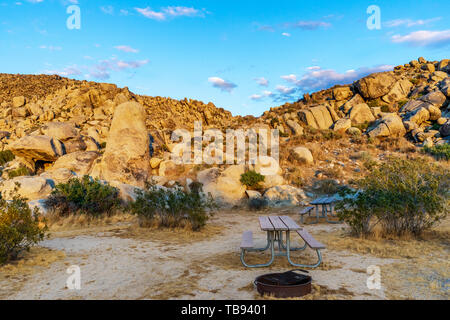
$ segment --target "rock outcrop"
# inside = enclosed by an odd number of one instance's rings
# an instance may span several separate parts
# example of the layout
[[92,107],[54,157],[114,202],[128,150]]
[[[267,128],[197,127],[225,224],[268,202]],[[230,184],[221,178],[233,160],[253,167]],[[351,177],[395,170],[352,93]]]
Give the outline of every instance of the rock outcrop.
[[119,181],[123,183],[143,187],[149,178],[150,166],[150,141],[146,126],[146,113],[144,107],[138,103],[134,102],[128,102],[120,105],[116,108],[109,133],[105,152],[100,163],[96,165],[95,171],[99,178],[110,181]]

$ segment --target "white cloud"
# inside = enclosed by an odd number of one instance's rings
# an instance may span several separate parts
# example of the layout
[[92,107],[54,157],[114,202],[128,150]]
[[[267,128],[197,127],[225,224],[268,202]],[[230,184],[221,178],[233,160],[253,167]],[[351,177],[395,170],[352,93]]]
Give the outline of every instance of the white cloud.
[[126,52],[129,53],[137,53],[140,51],[138,50],[126,45],[118,45],[120,46],[115,46],[114,48],[120,51]]
[[112,15],[114,14],[114,7],[110,5],[106,6],[102,6],[100,7],[101,11],[105,13],[105,14]]
[[61,51],[62,49],[63,48],[59,46],[55,46],[49,45],[51,46],[44,45],[39,46],[40,49],[43,49],[51,51]]
[[326,22],[322,21],[299,21],[295,23],[289,23],[285,25],[288,27],[295,28],[299,28],[303,30],[315,30],[321,28],[326,28],[331,27],[331,23]]
[[144,16],[150,19],[162,21],[170,17],[179,17],[183,16],[190,17],[204,17],[204,12],[200,10],[196,9],[192,7],[174,6],[169,6],[161,9],[161,11],[157,11],[153,10],[149,7],[143,8],[135,8],[135,10]]
[[395,35],[390,38],[393,43],[403,43],[418,47],[435,46],[450,44],[450,28],[449,30],[437,31],[430,31],[424,30],[420,31],[412,32],[406,35]]
[[282,85],[278,85],[277,87],[276,85],[276,90],[282,93],[282,94],[286,94],[288,95],[293,93],[297,90],[296,89],[295,87],[287,87]]
[[372,73],[392,70],[394,66],[388,65],[382,65],[371,68],[365,67],[354,70],[349,70],[345,72],[341,73],[331,69],[322,69],[317,66],[307,68],[307,72],[303,76],[299,77],[293,74],[280,77],[293,85],[293,87],[277,86],[276,88],[279,94],[271,95],[275,102],[295,100],[300,95],[307,92],[317,91],[329,88],[335,85],[342,84],[349,84]]
[[259,100],[263,98],[263,96],[258,94],[254,94],[250,96],[250,99],[255,100]]
[[218,77],[211,77],[207,79],[209,80],[208,81],[213,84],[213,87],[218,88],[222,91],[231,92],[232,92],[233,89],[237,87],[237,85],[231,82],[230,82]]
[[289,82],[294,83],[297,81],[297,76],[293,74],[289,75],[281,76],[281,78]]
[[384,23],[385,26],[389,28],[404,26],[408,27],[421,26],[437,21],[441,20],[443,18],[439,17],[435,17],[437,18],[433,18],[424,20],[420,19],[419,20],[405,19],[397,19],[388,21]]
[[42,73],[51,75],[55,74],[63,77],[67,77],[81,75],[82,73],[80,69],[76,66],[72,66],[65,68],[62,70],[46,70]]
[[254,94],[250,96],[250,100],[251,99],[256,101],[261,100],[268,97],[270,97],[274,94],[270,91],[266,90],[261,93],[263,94]]
[[283,31],[282,36],[288,37],[291,37],[291,34],[286,32],[284,32]]
[[261,78],[255,78],[255,80],[258,84],[258,85],[266,87],[269,85],[269,81],[265,78],[263,77],[259,77]]
[[86,65],[78,67],[76,66],[72,66],[65,68],[61,70],[46,70],[42,73],[49,74],[56,74],[67,77],[70,76],[76,76],[84,74],[85,78],[92,78],[104,80],[109,79],[112,71],[120,72],[139,68],[149,63],[149,60],[126,61],[115,59],[117,58],[110,58],[112,59],[103,60],[96,64],[90,66]]

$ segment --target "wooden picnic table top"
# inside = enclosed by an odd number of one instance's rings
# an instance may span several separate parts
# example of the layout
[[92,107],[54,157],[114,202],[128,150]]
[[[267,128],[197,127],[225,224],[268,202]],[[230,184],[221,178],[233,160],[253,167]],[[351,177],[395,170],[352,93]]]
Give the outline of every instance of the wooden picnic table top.
[[333,203],[337,201],[334,197],[321,197],[323,198],[319,198],[314,200],[309,204],[316,205],[325,205]]
[[260,226],[263,231],[295,231],[302,230],[302,228],[291,218],[287,216],[271,216],[269,217],[259,217]]

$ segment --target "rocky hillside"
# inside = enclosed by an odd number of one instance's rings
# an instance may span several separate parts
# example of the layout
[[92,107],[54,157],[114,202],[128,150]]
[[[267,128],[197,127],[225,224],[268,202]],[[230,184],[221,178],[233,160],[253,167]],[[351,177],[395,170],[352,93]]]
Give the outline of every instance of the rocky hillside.
[[9,140],[15,140],[32,133],[42,125],[48,122],[70,122],[75,124],[85,136],[94,136],[99,143],[106,141],[115,107],[123,102],[136,101],[144,106],[148,115],[146,123],[148,130],[158,139],[157,144],[163,144],[162,140],[169,138],[172,129],[183,127],[192,128],[194,120],[201,120],[206,126],[221,127],[226,125],[232,117],[230,112],[215,107],[213,103],[205,104],[199,101],[186,99],[181,101],[168,98],[135,95],[126,88],[119,88],[112,84],[73,80],[58,76],[36,75],[20,75],[0,74],[0,129],[9,133]]
[[[187,187],[194,181],[202,183],[205,191],[226,203],[237,204],[246,198],[264,197],[274,205],[285,203],[296,204],[318,193],[333,194],[337,187],[370,172],[372,165],[392,155],[403,156],[421,155],[421,147],[444,146],[450,142],[450,60],[431,61],[420,58],[403,65],[395,67],[394,71],[372,74],[349,85],[338,86],[306,95],[297,102],[270,109],[260,117],[233,117],[230,112],[195,100],[176,100],[168,98],[141,96],[111,84],[72,80],[57,76],[0,74],[0,143],[2,174],[0,189],[4,197],[9,198],[18,181],[21,186],[19,192],[31,200],[44,199],[56,184],[77,176],[89,175],[104,180],[119,188],[124,199],[132,199],[134,186],[144,186],[149,180],[170,188],[177,183]],[[240,181],[241,174],[250,168],[260,173],[265,165],[262,161],[250,166],[177,165],[169,159],[171,150],[170,135],[175,128],[192,129],[195,120],[202,120],[204,129],[211,128],[276,128],[280,130],[280,167],[277,174],[266,177],[259,191],[249,190]]]

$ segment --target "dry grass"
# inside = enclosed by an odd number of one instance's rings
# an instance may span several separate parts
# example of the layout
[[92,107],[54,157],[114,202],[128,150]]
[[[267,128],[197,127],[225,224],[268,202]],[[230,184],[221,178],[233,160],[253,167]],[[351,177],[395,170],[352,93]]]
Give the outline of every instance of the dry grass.
[[134,224],[130,226],[113,231],[115,236],[122,238],[139,240],[150,241],[160,241],[164,244],[183,244],[203,241],[218,236],[222,235],[225,228],[219,225],[209,224],[196,233],[190,227],[169,229],[165,228],[153,227],[144,228]]
[[164,300],[174,299],[186,297],[193,297],[200,291],[207,291],[200,287],[198,283],[200,279],[202,279],[207,274],[208,270],[202,266],[197,264],[192,264],[187,267],[183,274],[174,280],[164,281],[146,290],[141,299]]
[[423,234],[423,236],[419,239],[408,236],[400,238],[383,239],[376,235],[371,238],[355,238],[350,236],[345,233],[340,233],[320,232],[313,234],[317,239],[327,245],[327,249],[332,250],[347,250],[359,254],[368,254],[382,258],[416,258],[428,255],[439,254],[448,255],[450,248],[450,231],[446,230],[433,230]]
[[122,213],[118,213],[113,215],[109,216],[94,217],[89,215],[83,214],[75,214],[64,217],[61,217],[55,214],[50,214],[47,218],[47,224],[49,227],[49,231],[52,232],[68,231],[96,227],[100,227],[111,226],[123,223],[136,223],[136,217],[132,215]]
[[0,299],[8,299],[10,292],[18,292],[25,282],[34,274],[45,268],[47,268],[52,264],[65,258],[65,252],[38,247],[32,247],[29,252],[22,253],[17,260],[12,261],[0,267],[0,283],[5,284],[0,287]]

